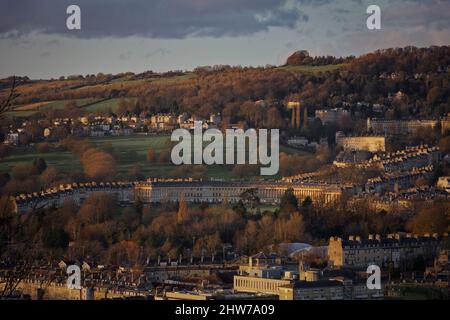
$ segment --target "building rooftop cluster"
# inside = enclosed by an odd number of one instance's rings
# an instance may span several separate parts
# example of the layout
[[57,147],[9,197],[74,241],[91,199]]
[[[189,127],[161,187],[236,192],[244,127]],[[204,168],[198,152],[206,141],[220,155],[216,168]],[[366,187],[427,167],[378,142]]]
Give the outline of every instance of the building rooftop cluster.
[[444,237],[448,237],[448,233],[440,237],[437,233],[431,234],[425,234],[421,235],[408,233],[393,233],[383,237],[378,234],[372,234],[367,237],[369,238],[362,238],[359,236],[350,235],[347,239],[342,239],[337,237],[333,237],[329,240],[342,241],[343,246],[354,247],[388,247],[411,246],[415,246],[420,245],[425,242],[435,242],[439,241]]
[[31,202],[40,201],[44,201],[48,199],[52,199],[71,194],[76,192],[95,191],[104,190],[104,191],[116,189],[130,189],[137,185],[137,182],[94,182],[87,182],[75,183],[63,185],[46,189],[39,192],[35,192],[27,194],[21,194],[15,197],[16,204],[19,206]]

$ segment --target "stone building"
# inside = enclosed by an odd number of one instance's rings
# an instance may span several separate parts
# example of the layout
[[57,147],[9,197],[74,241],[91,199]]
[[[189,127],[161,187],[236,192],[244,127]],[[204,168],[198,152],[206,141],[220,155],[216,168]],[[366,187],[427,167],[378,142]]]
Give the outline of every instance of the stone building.
[[432,130],[436,128],[438,124],[438,120],[393,120],[377,119],[373,119],[367,118],[367,131],[374,134],[387,135],[404,135],[413,133],[421,129],[430,129]]
[[340,108],[334,108],[336,109],[324,110],[316,110],[315,113],[315,117],[321,120],[322,124],[337,124],[345,118],[350,116],[350,112],[344,109]]
[[386,140],[384,136],[346,136],[341,132],[336,132],[336,144],[343,147],[345,151],[354,151],[363,150],[371,152],[380,152],[380,151],[384,152],[386,149]]
[[279,288],[279,299],[282,300],[344,300],[344,287],[342,282],[334,280],[321,280],[319,281],[310,282],[304,281],[298,281]]
[[260,199],[261,203],[272,204],[278,204],[287,189],[292,188],[295,196],[302,202],[306,197],[310,197],[313,201],[326,204],[336,202],[343,194],[354,194],[355,190],[354,186],[346,184],[331,184],[315,182],[302,182],[290,183],[282,181],[266,182],[260,181],[230,182],[222,181],[150,181],[148,182],[139,184],[135,187],[136,195],[145,203],[177,202],[183,197],[186,202],[199,203],[237,203],[241,198],[241,194],[250,189],[255,189]]
[[254,188],[262,204],[279,204],[287,189],[292,188],[295,195],[302,202],[306,197],[310,197],[313,201],[324,204],[332,204],[344,195],[352,195],[356,192],[355,186],[348,184],[330,184],[318,182],[306,182],[300,181],[292,183],[285,181],[275,181],[271,182],[259,181],[247,181],[243,182],[227,181],[196,181],[179,179],[161,180],[156,179],[145,182],[114,182],[98,183],[94,182],[82,183],[75,183],[47,189],[42,191],[29,194],[22,194],[14,198],[19,212],[53,206],[60,207],[68,198],[79,204],[92,194],[106,193],[116,196],[119,203],[127,204],[132,203],[137,199],[147,204],[152,203],[177,202],[184,198],[187,203],[237,203],[241,198],[242,193]]
[[330,265],[337,267],[366,268],[373,263],[381,267],[393,263],[394,267],[398,267],[403,264],[411,264],[417,257],[421,256],[426,259],[434,258],[439,250],[442,238],[435,234],[431,236],[428,234],[421,236],[408,234],[404,235],[399,233],[389,235],[385,239],[378,235],[369,235],[369,239],[362,239],[358,236],[349,236],[348,241],[338,237],[331,237],[329,241],[328,252],[328,258]]

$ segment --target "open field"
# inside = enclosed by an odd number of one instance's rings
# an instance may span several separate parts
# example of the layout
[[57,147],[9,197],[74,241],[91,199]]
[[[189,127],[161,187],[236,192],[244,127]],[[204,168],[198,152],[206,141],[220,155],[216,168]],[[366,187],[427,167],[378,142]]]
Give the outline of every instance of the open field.
[[[168,162],[162,163],[148,163],[146,159],[146,155],[149,148],[155,149],[156,157],[164,150],[170,150],[171,144],[169,136],[161,136],[131,135],[133,136],[109,137],[93,138],[89,140],[96,146],[112,154],[116,161],[117,166],[117,170],[121,178],[127,178],[129,170],[138,164],[141,168],[142,174],[147,177],[170,177],[172,172],[178,168],[180,168]],[[8,157],[0,161],[0,171],[7,172],[18,163],[25,162],[31,163],[35,157],[39,157],[44,158],[48,165],[57,167],[61,171],[66,173],[82,171],[82,166],[78,158],[68,151],[53,151],[46,153],[38,153],[33,149],[17,149]],[[204,173],[211,178],[236,178],[231,171],[233,166],[227,166],[216,165],[212,166],[204,166]],[[289,148],[280,147],[280,152],[304,154],[304,152]],[[191,174],[186,171],[186,177]]]
[[0,160],[0,171],[5,172],[10,172],[10,169],[19,163],[31,163],[34,159],[39,157],[45,159],[48,166],[55,166],[60,171],[68,173],[83,170],[80,161],[71,153],[67,151],[58,151],[46,153],[39,153],[33,150],[27,150],[21,149],[13,152],[13,154],[5,159]]
[[[88,112],[106,112],[110,111],[116,113],[118,108],[120,99],[118,98],[114,98],[106,100],[105,100],[94,103],[90,105],[85,108]],[[133,100],[136,98],[126,98],[126,100]]]
[[81,107],[95,103],[99,99],[91,98],[87,98],[83,99],[65,100],[50,101],[40,102],[29,104],[12,107],[14,111],[9,112],[8,115],[15,116],[28,116],[33,114],[39,111],[51,109],[63,109],[67,103],[71,101],[76,101],[77,105]]
[[283,66],[276,68],[279,70],[294,72],[312,73],[323,72],[332,71],[337,70],[344,66],[344,64],[336,64],[338,65],[333,65],[313,66]]

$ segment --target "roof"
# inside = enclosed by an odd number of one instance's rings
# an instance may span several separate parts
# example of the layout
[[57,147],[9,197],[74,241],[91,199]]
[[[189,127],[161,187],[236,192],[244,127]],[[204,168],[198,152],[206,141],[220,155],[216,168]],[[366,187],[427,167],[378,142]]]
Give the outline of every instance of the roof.
[[298,289],[319,288],[336,287],[342,287],[343,283],[339,281],[335,280],[321,280],[317,281],[298,281],[294,282],[293,287],[293,288]]

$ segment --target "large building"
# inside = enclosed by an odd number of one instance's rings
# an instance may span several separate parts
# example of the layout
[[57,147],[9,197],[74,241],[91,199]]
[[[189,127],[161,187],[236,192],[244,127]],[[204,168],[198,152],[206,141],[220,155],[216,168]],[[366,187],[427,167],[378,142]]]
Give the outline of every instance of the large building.
[[137,199],[147,204],[153,203],[176,202],[182,200],[191,203],[238,203],[242,194],[250,189],[255,189],[261,203],[270,204],[279,204],[282,197],[288,188],[292,188],[296,197],[301,201],[308,197],[316,202],[324,204],[332,204],[344,195],[353,195],[356,190],[353,185],[345,184],[332,184],[316,182],[260,181],[247,181],[243,182],[229,181],[216,181],[170,180],[161,180],[155,179],[145,182],[126,182],[98,183],[94,182],[65,185],[48,189],[44,191],[18,195],[15,199],[19,213],[32,209],[53,206],[61,206],[68,198],[79,204],[92,194],[99,193],[107,193],[116,196],[120,203],[132,203]]
[[379,235],[369,235],[369,239],[362,239],[358,236],[349,236],[348,241],[338,237],[331,237],[329,241],[328,252],[328,259],[330,264],[336,267],[365,268],[372,264],[377,265],[381,267],[393,263],[394,267],[398,267],[403,264],[412,264],[417,257],[421,256],[426,259],[433,258],[439,251],[442,238],[435,234],[431,236],[429,234],[422,236],[407,234],[390,234],[387,238],[383,238]]
[[386,140],[384,136],[346,136],[341,132],[336,132],[336,144],[343,147],[345,151],[359,151],[380,152],[380,151],[384,152],[386,149]]
[[422,146],[408,147],[404,149],[393,152],[374,155],[371,159],[363,163],[362,162],[362,167],[377,167],[387,172],[401,170],[410,170],[414,168],[420,168],[436,164],[441,158],[441,154],[438,147],[431,147],[420,145]]
[[275,258],[268,256],[263,253],[259,253],[256,255],[248,258],[248,264],[244,264],[239,267],[239,274],[233,277],[233,289],[237,292],[273,294],[278,295],[280,287],[291,284],[295,277],[293,270],[289,270],[289,273],[283,266],[280,261]]
[[428,180],[432,177],[434,168],[433,166],[427,166],[422,168],[415,168],[411,170],[407,171],[397,172],[390,172],[378,177],[368,179],[364,189],[368,192],[374,193],[393,192],[397,192],[401,189],[407,189],[413,187],[419,178],[424,178],[422,179]]
[[309,196],[313,201],[326,204],[331,203],[337,200],[344,194],[354,194],[355,190],[354,186],[341,184],[331,184],[315,182],[300,182],[290,183],[282,181],[267,182],[261,181],[248,182],[222,181],[160,181],[156,180],[139,184],[135,187],[136,195],[145,203],[176,202],[183,198],[186,202],[197,203],[236,203],[241,199],[241,195],[246,191],[252,189],[256,190],[257,194],[260,199],[261,203],[272,204],[279,204],[282,196],[289,188],[292,188],[295,196],[302,201]]
[[343,119],[350,116],[350,112],[344,109],[338,108],[334,108],[336,109],[324,110],[316,110],[315,113],[315,117],[321,120],[322,124],[335,124],[339,123]]
[[374,134],[387,135],[404,135],[413,133],[421,129],[432,129],[436,128],[438,124],[438,120],[393,120],[377,119],[373,119],[367,118],[367,131]]
[[59,207],[64,204],[65,201],[70,200],[74,201],[77,204],[81,204],[85,199],[91,195],[105,193],[115,196],[119,203],[130,203],[134,201],[134,190],[135,184],[130,182],[108,182],[104,183],[89,182],[85,183],[76,183],[64,185],[57,187],[49,188],[40,192],[34,192],[30,194],[21,194],[15,197],[18,212],[24,212],[38,208],[42,208],[54,206]]
[[342,282],[334,280],[321,280],[319,281],[310,282],[304,281],[297,281],[293,283],[283,286],[279,287],[279,299],[282,300],[344,300],[344,287]]

